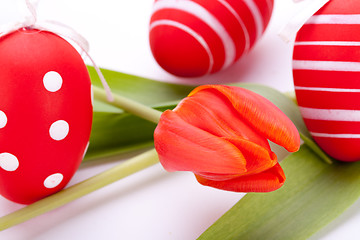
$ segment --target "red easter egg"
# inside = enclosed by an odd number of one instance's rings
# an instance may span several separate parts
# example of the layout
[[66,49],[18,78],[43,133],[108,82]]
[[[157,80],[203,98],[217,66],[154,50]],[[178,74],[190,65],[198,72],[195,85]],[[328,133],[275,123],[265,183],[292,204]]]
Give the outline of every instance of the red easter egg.
[[213,73],[226,68],[235,62],[245,53],[249,50],[263,33],[271,17],[273,6],[273,0],[208,0],[204,1],[200,0],[156,0],[153,7],[153,11],[150,23],[149,41],[152,53],[155,59],[162,68],[175,75],[186,77],[195,77],[204,75],[209,73]]
[[31,203],[60,190],[66,185],[74,174],[82,160],[89,142],[92,118],[91,82],[88,72],[83,60],[76,50],[64,39],[50,32],[37,30],[21,29],[0,38],[0,172],[0,194],[6,198],[15,202],[26,204]]
[[293,57],[293,73],[295,89],[298,103],[305,122],[313,138],[323,150],[336,159],[344,161],[356,161],[360,160],[360,66],[360,1],[350,1],[332,0],[311,17],[298,33],[295,42]]

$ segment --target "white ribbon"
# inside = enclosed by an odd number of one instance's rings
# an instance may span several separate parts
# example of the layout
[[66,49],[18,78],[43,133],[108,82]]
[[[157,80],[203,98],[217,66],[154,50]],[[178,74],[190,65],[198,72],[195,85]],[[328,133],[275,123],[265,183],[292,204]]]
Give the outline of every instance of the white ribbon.
[[46,20],[46,21],[38,22],[37,17],[36,8],[38,0],[32,2],[29,0],[25,0],[27,8],[31,15],[25,18],[25,21],[21,22],[11,23],[0,27],[0,38],[17,30],[23,28],[37,29],[39,30],[51,32],[68,39],[74,42],[89,59],[92,63],[100,79],[106,93],[108,101],[112,102],[114,99],[112,95],[111,90],[106,81],[100,69],[96,64],[89,54],[89,44],[87,40],[72,28],[66,25],[59,22]]
[[[312,16],[319,10],[327,3],[331,0],[311,0],[311,1],[300,13],[295,16],[280,30],[279,35],[284,41],[288,43],[294,39],[297,33],[310,17]],[[302,1],[304,0],[293,0],[293,2],[297,3]]]

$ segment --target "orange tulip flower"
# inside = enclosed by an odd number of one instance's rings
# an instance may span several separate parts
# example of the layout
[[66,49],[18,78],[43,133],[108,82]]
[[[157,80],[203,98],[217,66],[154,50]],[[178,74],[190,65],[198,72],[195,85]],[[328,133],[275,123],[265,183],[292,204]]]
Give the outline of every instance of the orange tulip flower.
[[163,113],[154,134],[155,147],[158,153],[161,164],[168,171],[190,171],[194,173],[198,182],[204,185],[226,190],[240,192],[267,192],[275,190],[282,186],[285,180],[284,172],[278,163],[276,154],[271,151],[268,140],[280,145],[289,151],[293,152],[298,150],[300,145],[299,133],[294,125],[280,109],[263,97],[243,88],[218,85],[205,85],[197,88],[190,93],[188,97],[182,100],[174,110],[168,110]]

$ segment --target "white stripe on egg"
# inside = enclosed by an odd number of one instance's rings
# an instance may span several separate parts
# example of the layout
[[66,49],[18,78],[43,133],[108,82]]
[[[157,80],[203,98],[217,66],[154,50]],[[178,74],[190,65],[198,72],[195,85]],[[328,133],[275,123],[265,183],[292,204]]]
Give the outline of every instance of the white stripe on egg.
[[360,89],[356,89],[340,88],[336,88],[318,87],[311,87],[295,86],[295,90],[312,91],[332,92],[350,93],[360,93]]
[[335,71],[354,72],[360,72],[360,62],[330,61],[326,61],[306,60],[293,60],[293,69],[296,70],[309,70],[330,71]]
[[263,18],[259,9],[256,4],[253,0],[243,0],[243,1],[247,6],[252,14],[253,17],[255,22],[256,28],[256,34],[257,32],[256,39],[257,39],[261,36],[264,30],[264,26],[262,18]]
[[321,109],[304,107],[300,107],[301,115],[302,113],[303,118],[308,119],[318,120],[335,121],[360,122],[360,110],[354,110],[332,109]]
[[214,63],[214,58],[210,49],[206,41],[196,32],[187,26],[178,22],[170,20],[159,20],[152,22],[150,26],[150,31],[154,28],[158,26],[163,26],[163,25],[167,26],[171,26],[180,29],[185,32],[191,36],[196,40],[197,40],[199,44],[203,47],[207,54],[209,59],[209,67],[207,73],[210,73],[211,69],[212,70]]
[[175,9],[183,11],[195,16],[200,19],[205,23],[218,35],[222,42],[223,46],[225,50],[225,60],[222,69],[226,68],[230,65],[235,61],[236,53],[236,49],[234,41],[226,30],[224,26],[220,23],[216,17],[212,15],[209,11],[200,5],[194,2],[190,1],[165,0],[160,0],[155,2],[153,9],[153,13],[154,13],[160,10],[167,9]]
[[225,0],[218,0],[224,7],[228,9],[228,10],[236,19],[240,25],[244,33],[245,43],[244,52],[248,52],[248,51],[250,48],[250,37],[249,32],[244,22],[239,15],[229,3]]
[[310,18],[305,24],[360,24],[360,14],[325,14],[321,15],[315,15]]
[[333,138],[350,139],[356,139],[360,138],[360,134],[336,134],[322,133],[310,132],[313,137],[329,138]]
[[294,43],[294,46],[360,46],[360,42],[358,41],[299,41]]

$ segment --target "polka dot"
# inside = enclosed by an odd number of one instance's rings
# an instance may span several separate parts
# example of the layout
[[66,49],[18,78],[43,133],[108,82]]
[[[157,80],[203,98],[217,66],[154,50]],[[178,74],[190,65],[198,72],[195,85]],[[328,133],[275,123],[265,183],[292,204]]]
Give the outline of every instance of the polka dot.
[[52,139],[57,140],[57,141],[62,140],[68,135],[69,131],[69,125],[66,121],[62,120],[57,120],[59,121],[54,122],[51,126],[49,130],[50,135]]
[[57,173],[53,174],[47,177],[44,181],[44,186],[47,188],[54,188],[59,185],[62,181],[63,179],[63,175],[60,173]]
[[6,114],[2,111],[0,109],[0,129],[5,127],[7,123],[7,118]]
[[59,90],[62,86],[63,80],[60,74],[54,71],[50,71],[46,73],[43,78],[43,82],[45,89],[51,92],[55,92]]
[[0,154],[0,167],[6,171],[15,171],[19,166],[19,162],[17,158],[17,157],[10,153],[5,152]]

